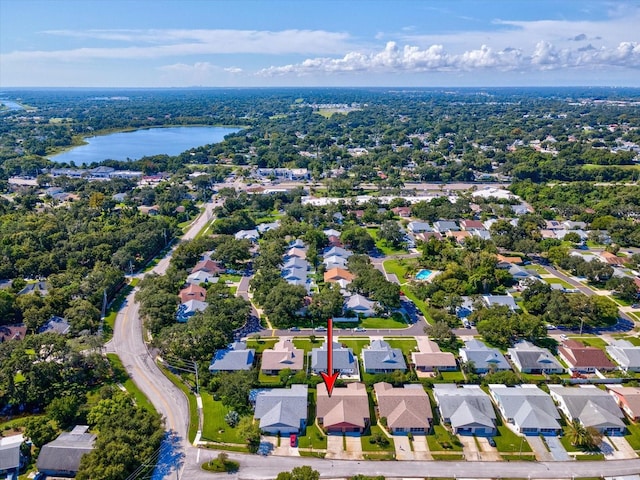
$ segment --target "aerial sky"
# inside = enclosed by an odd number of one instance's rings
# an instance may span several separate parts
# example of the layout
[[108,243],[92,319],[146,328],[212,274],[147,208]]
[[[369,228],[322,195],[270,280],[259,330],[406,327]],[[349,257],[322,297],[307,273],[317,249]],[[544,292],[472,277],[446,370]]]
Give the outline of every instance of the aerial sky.
[[577,85],[640,86],[640,0],[321,0],[0,0],[0,87],[115,87],[378,86],[568,86]]

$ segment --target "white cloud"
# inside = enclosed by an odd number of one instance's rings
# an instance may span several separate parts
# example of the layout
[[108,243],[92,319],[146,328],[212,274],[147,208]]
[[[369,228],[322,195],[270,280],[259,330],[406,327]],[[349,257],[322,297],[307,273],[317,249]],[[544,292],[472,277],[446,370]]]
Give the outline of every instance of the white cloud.
[[399,46],[394,42],[388,42],[382,51],[367,53],[351,51],[340,58],[321,57],[308,59],[300,63],[281,66],[274,66],[260,70],[257,75],[261,76],[306,75],[320,73],[345,73],[356,72],[381,73],[455,71],[495,70],[502,71],[536,71],[563,68],[594,68],[615,67],[640,68],[640,42],[622,42],[614,48],[605,47],[586,49],[576,46],[572,49],[566,48],[559,48],[547,41],[539,41],[531,52],[527,53],[521,49],[509,47],[499,50],[483,45],[479,49],[468,50],[458,54],[448,52],[442,44],[435,44],[423,49],[414,45]]
[[61,50],[17,51],[1,54],[3,60],[21,61],[40,60],[73,61],[92,59],[135,59],[195,55],[227,54],[337,54],[348,48],[349,34],[341,32],[332,32],[321,30],[295,30],[269,31],[247,30],[168,30],[91,30],[81,31],[55,30],[43,32],[52,35],[91,39],[103,41],[117,41],[132,44],[127,46],[84,47]]

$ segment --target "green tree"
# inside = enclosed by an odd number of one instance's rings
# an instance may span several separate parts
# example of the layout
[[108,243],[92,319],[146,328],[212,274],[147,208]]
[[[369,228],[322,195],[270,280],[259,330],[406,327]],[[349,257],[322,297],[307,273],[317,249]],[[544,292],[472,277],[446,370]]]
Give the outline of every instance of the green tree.
[[81,399],[77,396],[67,396],[63,397],[58,397],[54,398],[46,409],[48,417],[54,420],[60,428],[65,429],[73,425],[78,417],[82,403]]
[[250,452],[255,453],[259,449],[261,433],[259,426],[253,419],[251,416],[245,416],[240,421],[237,427],[238,435],[243,439],[244,439]]
[[590,450],[597,448],[602,443],[602,433],[593,427],[586,427],[577,419],[573,419],[568,425],[568,437],[572,445]]
[[398,247],[403,243],[404,239],[404,234],[400,228],[399,224],[394,220],[386,220],[382,222],[382,223],[378,232],[378,237],[389,245],[396,247]]
[[291,472],[280,472],[276,478],[276,480],[320,480],[320,473],[317,471],[312,469],[310,466],[304,465],[305,466],[294,467]]
[[51,420],[46,416],[44,417],[33,417],[28,419],[25,423],[25,436],[29,438],[36,447],[40,448],[45,444],[50,442],[55,439],[57,435],[57,431],[52,424]]
[[321,321],[325,321],[329,318],[339,316],[342,312],[344,302],[344,298],[340,292],[340,289],[335,285],[327,285],[318,293],[313,296],[309,308],[309,314],[315,319]]

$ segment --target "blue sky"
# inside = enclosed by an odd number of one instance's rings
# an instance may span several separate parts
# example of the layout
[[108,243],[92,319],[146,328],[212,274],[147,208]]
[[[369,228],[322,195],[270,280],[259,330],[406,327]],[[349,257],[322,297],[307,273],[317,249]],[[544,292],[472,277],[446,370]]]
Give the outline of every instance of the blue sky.
[[143,87],[231,86],[456,86],[585,85],[640,86],[640,0],[627,1],[529,0],[474,1],[468,0],[293,0],[179,0],[0,0],[0,87],[22,86]]

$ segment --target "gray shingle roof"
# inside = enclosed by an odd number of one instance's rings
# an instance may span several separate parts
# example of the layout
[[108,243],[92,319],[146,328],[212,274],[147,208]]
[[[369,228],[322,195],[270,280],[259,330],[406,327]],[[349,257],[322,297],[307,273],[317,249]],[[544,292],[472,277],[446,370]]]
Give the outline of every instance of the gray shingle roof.
[[489,370],[492,365],[494,365],[496,370],[509,370],[510,366],[500,351],[496,349],[487,347],[485,344],[477,340],[470,340],[465,343],[465,348],[460,349],[459,353],[464,362],[473,362],[477,370],[481,372]]
[[37,464],[38,470],[48,472],[52,471],[67,472],[77,472],[82,456],[92,450],[96,437],[94,434],[84,433],[72,433],[63,433],[53,441],[43,446],[38,457]]
[[402,351],[397,348],[393,348],[386,342],[382,340],[375,340],[371,342],[370,346],[362,351],[363,361],[365,371],[386,370],[397,370],[406,371],[406,363]]
[[210,372],[224,371],[251,370],[255,356],[255,349],[246,349],[246,343],[242,342],[236,342],[228,348],[216,351],[209,368]]
[[606,348],[607,353],[621,366],[625,368],[637,369],[640,368],[640,347],[635,346],[628,341],[624,340],[618,340],[613,342],[608,346]]
[[512,348],[508,348],[508,353],[517,365],[519,364],[522,370],[526,371],[535,369],[564,371],[564,369],[557,359],[553,356],[549,350],[538,347],[528,342],[523,341],[518,343]]
[[273,389],[260,391],[257,396],[254,417],[260,420],[260,428],[267,428],[280,425],[299,428],[303,419],[306,424],[307,414],[307,397],[308,389],[307,385],[294,385],[289,389]]
[[0,438],[0,471],[11,470],[19,467],[20,461],[20,448],[24,439],[22,435],[18,435],[12,437]]
[[[343,347],[342,345],[336,342],[333,342],[333,367],[334,371],[347,370],[354,370],[357,368],[356,363],[356,359],[353,353],[352,349]],[[326,340],[322,347],[312,349],[311,362],[312,370],[317,371],[326,371],[327,367],[327,344]]]
[[607,426],[621,428],[625,428],[625,424],[621,420],[624,416],[613,397],[604,391],[592,386],[572,388],[555,385],[549,385],[550,392],[560,398],[564,404],[572,419],[579,419],[583,425],[603,428]]
[[520,428],[547,429],[560,429],[561,427],[558,421],[561,417],[554,404],[550,396],[540,389],[533,385],[524,385],[520,387],[507,387],[503,385],[490,385],[489,387],[493,395],[501,409],[505,417],[513,419],[515,424]]
[[489,396],[477,386],[464,386],[458,389],[455,385],[449,384],[439,384],[434,386],[434,395],[438,404],[441,413],[444,418],[449,418],[453,428],[463,427],[466,425],[481,425],[493,427],[496,416]]

